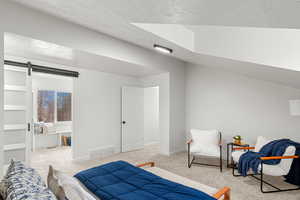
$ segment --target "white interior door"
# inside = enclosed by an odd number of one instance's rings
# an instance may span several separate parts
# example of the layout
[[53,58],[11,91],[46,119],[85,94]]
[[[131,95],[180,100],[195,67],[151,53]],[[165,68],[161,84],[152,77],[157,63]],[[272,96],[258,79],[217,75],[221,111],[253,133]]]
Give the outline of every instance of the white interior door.
[[12,66],[5,65],[4,68],[4,131],[4,159],[5,165],[9,164],[10,159],[20,160],[29,164],[29,160],[31,148],[31,143],[30,136],[31,138],[32,110],[31,78],[27,68],[16,67]]
[[122,90],[122,152],[126,152],[143,148],[144,144],[144,89],[137,87],[123,87]]

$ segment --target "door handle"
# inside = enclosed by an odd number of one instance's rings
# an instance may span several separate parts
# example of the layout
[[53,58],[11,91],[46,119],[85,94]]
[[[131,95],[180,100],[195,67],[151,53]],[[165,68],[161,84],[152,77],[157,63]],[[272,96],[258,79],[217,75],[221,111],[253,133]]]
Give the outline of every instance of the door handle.
[[32,131],[31,130],[31,124],[29,123],[28,122],[27,127],[28,132]]
[[126,124],[126,121],[122,121],[122,124]]

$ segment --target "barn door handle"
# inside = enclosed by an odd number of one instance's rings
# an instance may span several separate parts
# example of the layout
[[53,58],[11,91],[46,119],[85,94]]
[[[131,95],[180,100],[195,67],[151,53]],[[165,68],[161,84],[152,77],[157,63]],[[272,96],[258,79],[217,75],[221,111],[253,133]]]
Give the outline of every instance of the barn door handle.
[[29,123],[28,122],[27,127],[28,132],[32,131],[31,130],[31,124]]

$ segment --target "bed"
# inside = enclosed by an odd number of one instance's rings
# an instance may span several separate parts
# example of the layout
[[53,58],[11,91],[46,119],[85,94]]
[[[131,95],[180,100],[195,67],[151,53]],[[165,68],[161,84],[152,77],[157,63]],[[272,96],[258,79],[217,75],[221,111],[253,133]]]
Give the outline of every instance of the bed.
[[217,189],[197,182],[156,167],[154,162],[148,162],[134,166],[124,161],[117,161],[80,172],[75,176],[88,191],[102,200],[129,199],[136,199],[143,200],[150,199],[165,200],[169,199],[180,200],[216,200],[214,199],[223,200],[230,200],[230,188],[226,187],[219,190]]

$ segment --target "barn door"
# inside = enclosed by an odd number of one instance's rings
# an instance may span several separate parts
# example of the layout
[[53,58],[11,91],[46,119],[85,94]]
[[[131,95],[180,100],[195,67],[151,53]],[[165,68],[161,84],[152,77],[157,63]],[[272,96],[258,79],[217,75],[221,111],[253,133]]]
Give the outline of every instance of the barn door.
[[31,145],[32,115],[32,97],[31,68],[18,67],[9,65],[4,65],[4,132],[4,159],[5,165],[8,165],[11,159],[19,160],[29,164],[30,159]]

